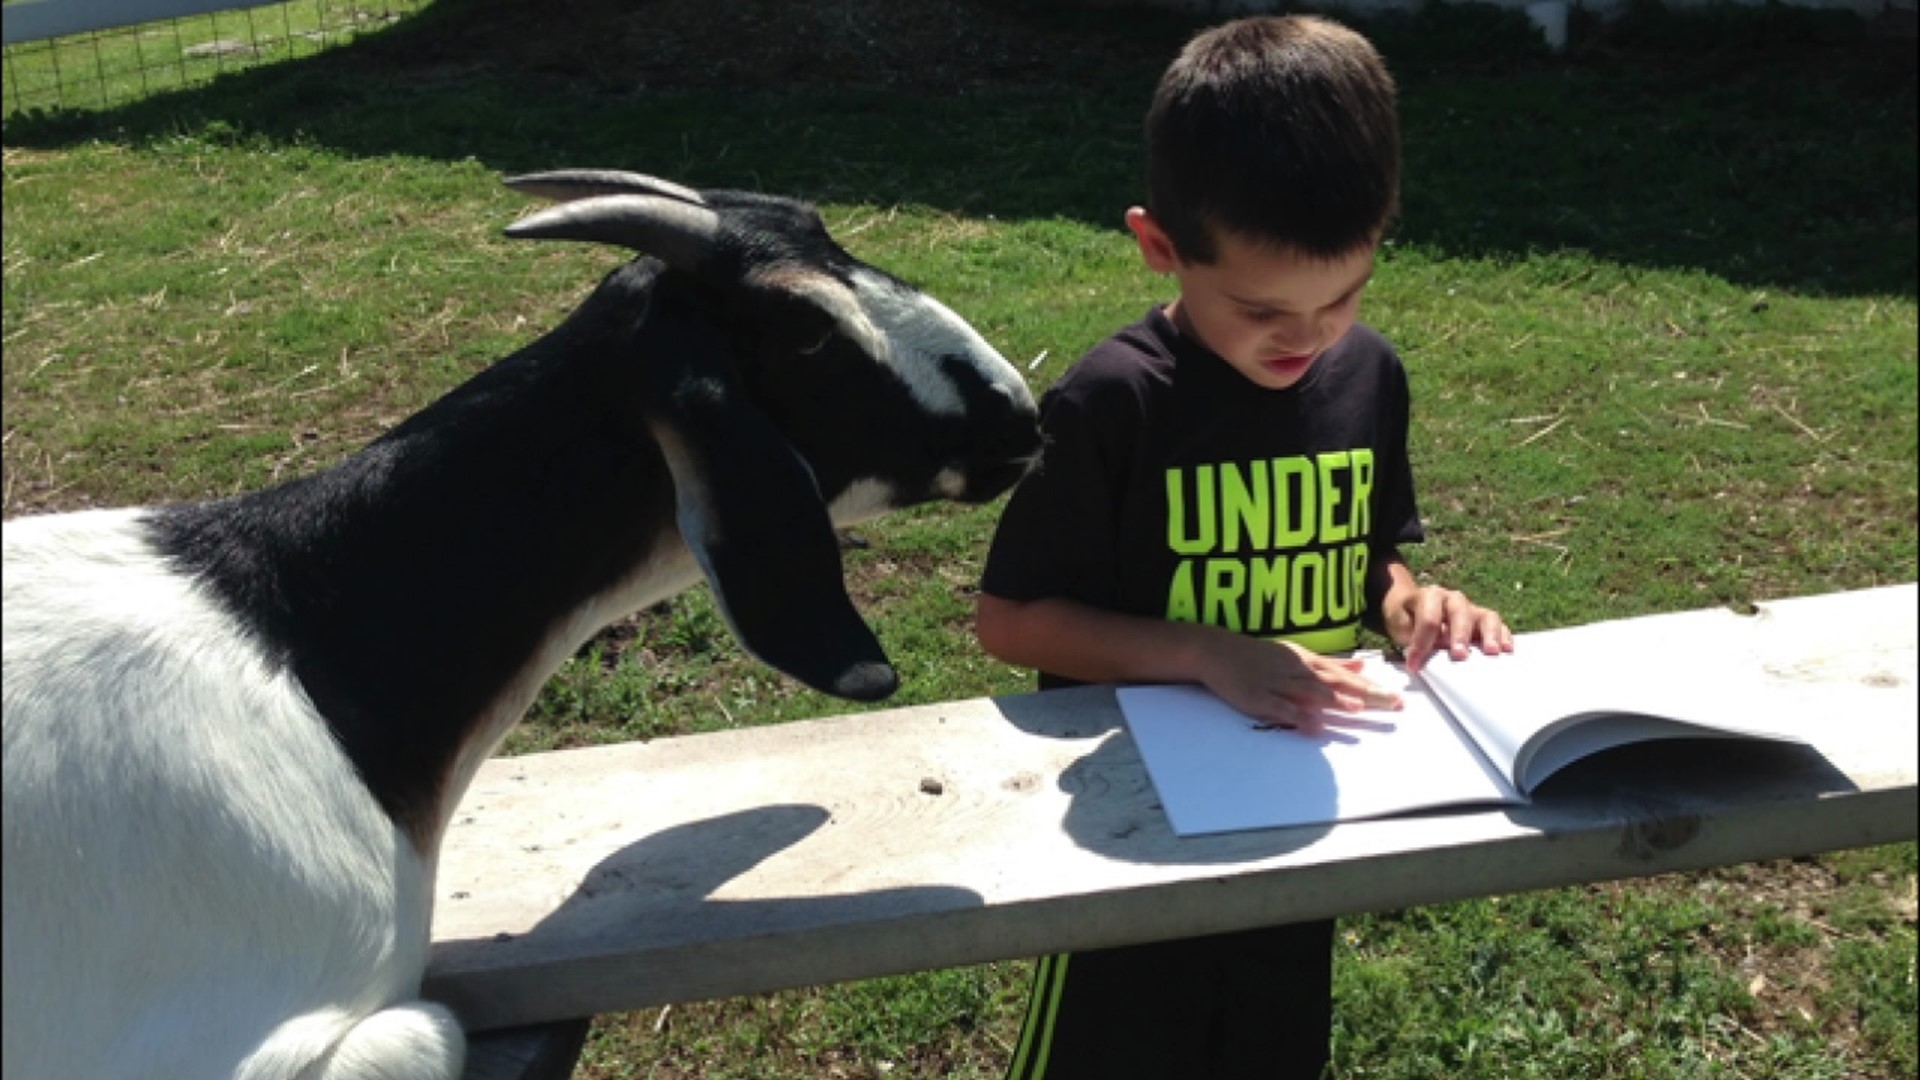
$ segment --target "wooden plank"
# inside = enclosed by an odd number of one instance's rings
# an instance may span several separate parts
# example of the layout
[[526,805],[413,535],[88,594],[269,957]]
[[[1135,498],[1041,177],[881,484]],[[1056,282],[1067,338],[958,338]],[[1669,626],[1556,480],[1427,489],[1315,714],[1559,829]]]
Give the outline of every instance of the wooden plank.
[[495,760],[486,764],[455,818],[441,866],[428,991],[479,1029],[1085,948],[1155,940],[1463,898],[1899,841],[1916,836],[1915,589],[1908,587],[1767,605],[1774,663],[1831,688],[1836,709],[1809,721],[1817,748],[1673,744],[1629,749],[1569,770],[1535,806],[1183,839],[1172,835],[1107,687],[969,700],[685,738]]

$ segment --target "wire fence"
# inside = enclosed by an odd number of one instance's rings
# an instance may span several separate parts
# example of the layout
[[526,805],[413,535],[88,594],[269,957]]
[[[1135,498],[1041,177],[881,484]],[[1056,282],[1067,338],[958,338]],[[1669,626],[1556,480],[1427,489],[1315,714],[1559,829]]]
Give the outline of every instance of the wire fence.
[[6,45],[0,59],[0,118],[36,111],[104,109],[156,93],[202,84],[221,74],[310,55],[353,39],[358,34],[385,26],[425,6],[431,0],[287,0],[281,3],[171,18]]

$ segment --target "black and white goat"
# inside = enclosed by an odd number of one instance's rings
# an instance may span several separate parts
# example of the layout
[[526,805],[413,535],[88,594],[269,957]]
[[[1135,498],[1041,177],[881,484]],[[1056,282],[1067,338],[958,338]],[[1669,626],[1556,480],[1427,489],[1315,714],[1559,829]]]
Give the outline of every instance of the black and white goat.
[[647,253],[619,268],[557,329],[494,365],[334,468],[271,489],[216,502],[23,518],[4,525],[4,1069],[8,1080],[140,1078],[451,1078],[460,1071],[465,1037],[446,1009],[420,1000],[439,841],[468,781],[557,667],[603,625],[706,578],[733,632],[752,654],[812,687],[863,701],[891,693],[897,676],[845,593],[834,526],[928,499],[988,500],[1017,481],[1039,449],[1035,404],[1017,372],[950,309],[838,247],[813,209],[781,197],[686,188],[635,174],[575,170],[508,181],[559,203],[508,228],[510,236],[611,242]]

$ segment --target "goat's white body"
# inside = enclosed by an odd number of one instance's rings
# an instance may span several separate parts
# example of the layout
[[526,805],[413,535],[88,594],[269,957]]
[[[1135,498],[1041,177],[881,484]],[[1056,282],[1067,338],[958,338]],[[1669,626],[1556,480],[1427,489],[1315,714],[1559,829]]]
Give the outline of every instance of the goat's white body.
[[[450,1013],[415,998],[427,961],[435,851],[422,854],[372,797],[291,673],[273,669],[236,623],[192,582],[162,562],[140,534],[138,509],[20,519],[5,526],[4,818],[4,1072],[10,1079],[196,1077],[439,1080],[460,1072],[464,1041]],[[457,763],[440,816],[443,825],[480,764],[518,720],[551,672],[608,621],[685,589],[699,574],[686,550],[675,545],[609,594],[595,598],[554,628],[545,646],[488,712]]]
[[[432,871],[370,795],[290,674],[271,671],[254,645],[193,584],[161,563],[138,534],[135,511],[101,511],[10,522],[5,529],[5,606],[4,1071],[9,1078],[294,1077],[326,1057],[363,1020],[415,996],[427,955]],[[381,1076],[455,1076],[462,1046],[450,1017],[431,1008],[382,1017],[348,1042],[381,1041],[381,1026],[405,1028],[411,1068]],[[451,1040],[418,1037],[437,1022],[453,1032]]]
[[[455,1080],[463,1066],[464,1036],[448,1010],[417,999],[427,959],[437,846],[468,782],[563,662],[604,625],[708,578],[727,623],[755,655],[818,689],[865,701],[891,693],[897,677],[846,595],[831,528],[935,497],[984,501],[1014,482],[1039,448],[1038,416],[1020,375],[956,314],[833,247],[813,211],[786,200],[732,193],[717,210],[687,188],[629,174],[565,172],[528,179],[592,206],[523,221],[527,235],[655,239],[700,263],[722,240],[758,255],[759,291],[643,259],[612,273],[569,322],[478,376],[332,470],[248,497],[153,510],[100,511],[11,521],[4,528],[4,1071],[7,1079]],[[768,326],[743,346],[702,319],[714,294],[730,291]],[[857,391],[822,401],[781,365],[812,365]],[[769,367],[777,426],[737,372],[743,354]],[[778,219],[793,233],[768,254],[759,222]],[[792,317],[795,297],[816,306],[837,329]]]

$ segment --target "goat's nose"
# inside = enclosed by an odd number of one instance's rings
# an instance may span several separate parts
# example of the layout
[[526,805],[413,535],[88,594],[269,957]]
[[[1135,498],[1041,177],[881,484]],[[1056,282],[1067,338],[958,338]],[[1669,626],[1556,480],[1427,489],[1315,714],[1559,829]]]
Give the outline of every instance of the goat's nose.
[[1036,411],[1015,409],[992,429],[992,435],[979,448],[975,456],[982,461],[1004,461],[1036,457],[1042,445],[1042,435]]
[[967,467],[965,488],[958,497],[962,502],[985,502],[1010,489],[1022,479],[1039,460],[1043,439],[1038,424],[1031,418],[1021,418],[998,430],[999,436],[974,449]]
[[989,501],[1014,487],[1028,472],[1035,459],[1031,458],[1018,458],[990,463],[970,470],[964,487],[956,500],[965,503],[980,503]]

